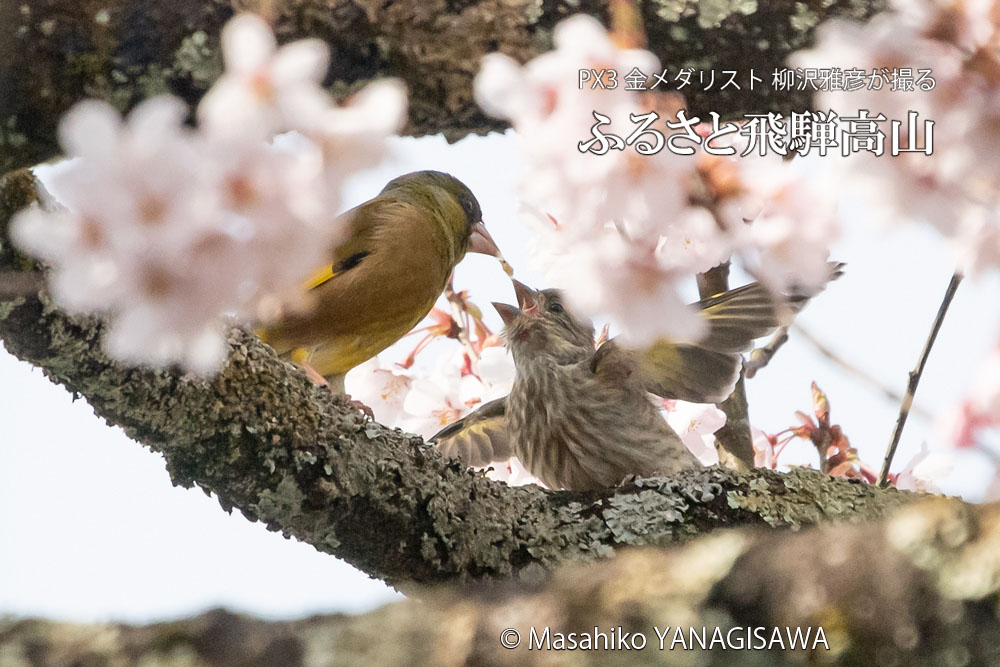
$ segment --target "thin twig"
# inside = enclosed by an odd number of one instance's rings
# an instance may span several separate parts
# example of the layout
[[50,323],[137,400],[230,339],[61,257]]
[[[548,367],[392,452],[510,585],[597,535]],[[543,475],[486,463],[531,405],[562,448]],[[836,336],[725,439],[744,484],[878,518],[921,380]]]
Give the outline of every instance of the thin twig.
[[[902,403],[904,395],[889,387],[862,368],[843,358],[835,352],[808,330],[796,322],[793,326],[795,333],[800,336],[813,346],[820,355],[827,359],[880,393],[890,401],[894,403]],[[910,411],[923,419],[928,420],[934,418],[927,410],[919,406],[911,405]]]
[[479,354],[472,343],[469,333],[469,317],[461,298],[454,290],[452,278],[449,278],[445,291],[445,296],[450,306],[452,312],[452,316],[458,328],[457,336],[459,341],[463,346],[471,361],[476,362],[479,358]]
[[963,277],[961,273],[956,271],[951,278],[948,288],[940,305],[929,335],[915,369],[910,372],[906,391],[881,470],[878,480],[878,485],[885,488],[888,484],[889,469],[897,447],[908,415],[911,409],[916,389],[931,350],[952,300]]
[[768,343],[762,347],[753,350],[744,365],[744,373],[746,378],[753,378],[757,372],[768,364],[775,354],[788,340],[788,326],[781,326],[774,334]]

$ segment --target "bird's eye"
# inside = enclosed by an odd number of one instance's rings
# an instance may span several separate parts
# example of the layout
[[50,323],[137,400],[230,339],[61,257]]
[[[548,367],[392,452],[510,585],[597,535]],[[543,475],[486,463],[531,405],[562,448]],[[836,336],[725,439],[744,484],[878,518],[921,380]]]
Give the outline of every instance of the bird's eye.
[[468,197],[462,197],[461,204],[463,209],[467,216],[471,218],[474,214],[474,205],[472,200]]
[[556,314],[560,314],[564,312],[564,308],[559,302],[554,302],[549,305],[548,309],[550,313]]

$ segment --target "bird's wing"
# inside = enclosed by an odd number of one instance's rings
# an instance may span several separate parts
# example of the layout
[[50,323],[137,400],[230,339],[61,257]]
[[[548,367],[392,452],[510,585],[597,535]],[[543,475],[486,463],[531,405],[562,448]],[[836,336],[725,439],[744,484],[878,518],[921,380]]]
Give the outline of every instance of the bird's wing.
[[380,216],[376,215],[377,208],[365,203],[346,212],[340,218],[348,223],[343,242],[334,249],[331,262],[317,268],[306,281],[303,286],[306,290],[313,290],[326,283],[336,276],[356,266],[371,253],[372,246],[375,242],[376,231],[380,222]]
[[[805,306],[813,294],[794,289],[783,297],[777,297],[763,285],[755,282],[702,300],[693,305],[699,309],[708,327],[707,335],[695,344],[681,344],[666,340],[658,341],[649,347],[635,352],[646,387],[651,392],[664,397],[704,403],[723,401],[732,391],[738,379],[742,363],[741,353],[749,349],[754,340],[790,323],[791,318]],[[842,273],[843,264],[830,262],[830,280],[838,279]]]
[[637,354],[641,376],[647,390],[662,397],[701,403],[717,403],[726,399],[732,392],[739,378],[742,360],[738,353],[725,353],[701,348],[694,345],[678,344],[661,341]]
[[722,401],[732,392],[738,379],[742,361],[740,354],[751,346],[753,340],[765,335],[782,324],[782,307],[768,289],[758,283],[751,284],[706,298],[694,304],[700,311],[708,327],[707,335],[695,344],[676,343],[665,339],[635,353],[647,388],[651,392],[663,397],[702,403],[713,403]]
[[708,326],[707,335],[696,344],[703,349],[726,353],[739,353],[747,350],[754,339],[765,335],[784,323],[784,317],[793,313],[793,308],[782,303],[765,287],[757,282],[709,297],[693,304],[701,313]]
[[646,389],[662,397],[702,403],[713,403],[722,401],[732,392],[738,379],[742,361],[740,353],[748,349],[753,340],[767,334],[782,323],[780,307],[771,292],[757,282],[703,299],[695,304],[708,326],[707,334],[696,344],[676,343],[665,339],[635,353]]
[[319,268],[305,286],[312,299],[312,307],[304,312],[289,312],[278,321],[267,325],[258,333],[282,355],[299,348],[307,350],[310,363],[320,374],[343,373],[389,346],[414,327],[428,312],[443,289],[451,268],[443,250],[447,240],[438,238],[441,227],[428,219],[426,211],[407,201],[376,198],[344,214],[348,225],[343,241],[333,250],[331,263]]
[[506,418],[506,396],[486,403],[465,417],[447,426],[429,439],[446,456],[459,459],[470,466],[477,467],[485,466],[492,462],[506,460],[514,455]]

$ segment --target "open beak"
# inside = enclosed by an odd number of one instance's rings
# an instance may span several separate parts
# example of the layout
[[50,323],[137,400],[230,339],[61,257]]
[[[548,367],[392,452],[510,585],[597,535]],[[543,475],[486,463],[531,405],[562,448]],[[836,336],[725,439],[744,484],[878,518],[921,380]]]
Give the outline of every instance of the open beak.
[[493,302],[492,304],[502,319],[505,325],[508,325],[523,313],[518,307],[503,303],[497,302]]
[[538,292],[529,287],[517,280],[512,278],[511,281],[513,284],[518,303],[521,309],[527,314],[532,314],[536,312],[538,307]]
[[496,244],[488,232],[483,222],[479,221],[472,225],[469,241],[468,251],[493,256],[500,260],[501,265],[508,276],[513,275],[513,270],[503,257],[501,252]]

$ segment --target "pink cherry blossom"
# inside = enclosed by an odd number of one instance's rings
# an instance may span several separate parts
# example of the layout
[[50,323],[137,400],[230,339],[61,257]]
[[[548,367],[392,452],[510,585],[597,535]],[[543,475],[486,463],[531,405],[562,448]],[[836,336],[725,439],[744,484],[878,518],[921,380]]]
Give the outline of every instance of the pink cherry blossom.
[[703,465],[716,465],[719,461],[714,435],[726,422],[726,414],[712,404],[701,404],[675,400],[664,401],[667,411],[666,420],[673,430],[680,436],[681,440]]
[[263,19],[253,14],[239,14],[228,22],[222,32],[222,51],[226,71],[199,104],[198,117],[201,127],[211,136],[240,143],[250,136],[264,141],[275,133],[291,129],[302,122],[304,114],[324,107],[328,96],[320,85],[328,67],[329,47],[319,39],[303,40],[278,48],[272,31]]
[[953,466],[952,458],[948,453],[939,451],[930,451],[926,442],[921,444],[921,449],[907,464],[895,479],[895,486],[900,490],[929,492],[930,493],[942,493],[937,483],[949,474]]
[[413,385],[413,377],[376,357],[350,370],[345,379],[345,389],[352,398],[361,402],[371,408],[376,420],[383,424],[392,427],[400,423],[404,416],[403,405]]
[[[337,220],[344,178],[376,164],[386,155],[385,138],[399,129],[405,119],[405,93],[398,82],[386,81],[363,90],[341,107],[319,85],[327,67],[327,47],[317,40],[304,40],[278,48],[268,26],[257,16],[239,15],[224,27],[222,42],[227,71],[198,106],[199,128],[185,128],[186,106],[176,98],[162,96],[140,103],[123,122],[118,112],[103,102],[85,101],[70,109],[59,126],[60,141],[70,161],[50,181],[65,207],[34,207],[19,214],[11,229],[18,245],[51,264],[51,291],[58,302],[73,312],[103,314],[110,322],[105,344],[111,355],[130,362],[160,365],[177,362],[202,375],[214,372],[225,358],[228,315],[255,320],[303,305],[300,286],[311,268],[322,263],[345,230]],[[268,143],[275,131],[298,130],[308,138],[295,149]]]

